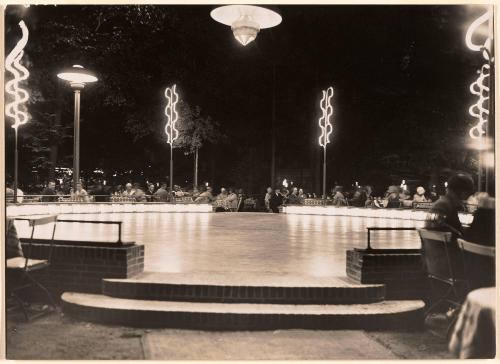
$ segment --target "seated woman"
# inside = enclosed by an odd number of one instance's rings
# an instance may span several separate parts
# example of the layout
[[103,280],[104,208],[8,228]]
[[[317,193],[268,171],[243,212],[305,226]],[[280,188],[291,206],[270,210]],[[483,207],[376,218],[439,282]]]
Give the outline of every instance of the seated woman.
[[343,193],[343,187],[341,186],[336,186],[334,189],[333,201],[333,205],[336,206],[345,206],[347,205],[347,201]]
[[386,193],[387,203],[387,208],[398,208],[400,207],[399,188],[398,186],[392,185],[390,185]]
[[235,189],[233,188],[229,188],[229,192],[227,198],[225,199],[226,203],[226,208],[232,211],[236,211],[238,207],[238,196],[235,192]]
[[425,197],[425,190],[422,186],[418,186],[420,187],[417,187],[416,192],[413,197],[413,201],[416,203],[422,202],[426,202],[430,201]]
[[76,190],[71,194],[71,198],[73,201],[82,202],[89,202],[89,197],[87,192],[83,187],[81,182],[78,182],[76,185]]

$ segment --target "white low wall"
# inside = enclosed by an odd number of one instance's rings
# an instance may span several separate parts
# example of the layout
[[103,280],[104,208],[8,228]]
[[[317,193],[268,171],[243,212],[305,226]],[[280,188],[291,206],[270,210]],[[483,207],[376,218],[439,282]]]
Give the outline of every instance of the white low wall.
[[[424,221],[426,218],[428,211],[424,210],[400,209],[378,209],[368,208],[346,207],[322,206],[297,206],[283,206],[283,212],[288,214],[311,215],[340,216],[365,217],[378,218],[401,219],[409,220]],[[471,224],[473,217],[471,214],[459,214],[460,221],[464,224]]]
[[18,216],[35,215],[58,214],[100,213],[120,213],[129,212],[133,213],[142,212],[159,212],[163,213],[170,212],[212,212],[212,205],[206,204],[180,204],[158,203],[76,203],[72,202],[64,203],[56,203],[25,203],[8,205],[6,213],[8,217]]

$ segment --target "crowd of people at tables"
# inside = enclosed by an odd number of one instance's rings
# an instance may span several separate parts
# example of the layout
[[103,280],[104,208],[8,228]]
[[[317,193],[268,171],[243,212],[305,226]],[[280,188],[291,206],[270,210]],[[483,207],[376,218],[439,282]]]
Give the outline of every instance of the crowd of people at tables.
[[[274,188],[268,187],[264,197],[253,198],[245,195],[242,189],[220,187],[220,192],[215,195],[211,186],[200,186],[200,188],[188,189],[175,185],[171,193],[167,183],[146,183],[145,189],[138,183],[127,183],[123,185],[112,186],[106,185],[100,181],[91,182],[86,190],[82,182],[78,183],[75,190],[68,183],[57,186],[54,180],[50,180],[40,193],[39,201],[46,202],[68,201],[73,202],[179,202],[210,203],[222,209],[241,212],[244,200],[257,208],[263,204],[262,210],[270,212],[279,212],[279,206],[286,205],[305,205],[307,199],[321,199],[314,193],[307,193],[301,188],[296,187],[286,188]],[[370,207],[375,208],[411,208],[420,203],[431,203],[438,200],[439,196],[433,187],[428,194],[423,186],[418,186],[414,191],[410,191],[406,185],[402,186],[390,185],[382,196],[374,196],[373,187],[369,185],[361,186],[357,184],[347,191],[340,185],[335,186],[326,197],[326,204],[336,206]],[[12,202],[14,191],[7,187],[6,192],[6,202]],[[22,190],[18,188],[17,192],[18,202],[23,202],[24,194]],[[477,205],[477,196],[471,196],[468,201],[473,205]]]

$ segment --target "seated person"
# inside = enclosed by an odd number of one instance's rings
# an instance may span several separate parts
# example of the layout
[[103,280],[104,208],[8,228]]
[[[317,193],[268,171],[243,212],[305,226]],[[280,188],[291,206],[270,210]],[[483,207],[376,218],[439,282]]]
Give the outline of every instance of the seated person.
[[400,192],[399,196],[400,200],[400,206],[407,207],[411,207],[413,203],[413,202],[411,199],[411,195],[409,191],[404,189]]
[[203,192],[196,198],[194,202],[197,203],[211,203],[214,199],[213,195],[212,194],[212,188],[207,186],[206,191]]
[[122,194],[125,197],[134,197],[135,191],[132,187],[132,185],[131,183],[127,183],[125,187],[125,189]]
[[147,201],[150,202],[154,201],[155,185],[151,183],[149,185],[148,183],[146,194]]
[[426,197],[425,196],[425,190],[422,186],[418,186],[420,187],[417,187],[416,192],[413,197],[413,200],[415,203],[426,202],[428,201]]
[[237,210],[238,206],[238,196],[233,188],[229,188],[229,192],[227,198],[226,197],[227,208],[232,210],[235,211]]
[[165,183],[161,183],[160,186],[160,188],[155,192],[153,196],[153,200],[157,202],[167,202],[170,195],[167,190],[167,184]]
[[287,204],[292,205],[296,205],[300,204],[299,192],[298,191],[297,187],[293,187],[292,193],[288,195],[287,200]]
[[[463,239],[471,243],[493,247],[495,246],[495,199],[488,196],[485,192],[477,194],[477,209],[474,213],[474,218],[469,228],[464,230]],[[466,251],[464,251],[464,258],[467,269],[469,285],[471,289],[495,286],[495,258]]]
[[133,195],[133,198],[134,196],[136,202],[146,202],[147,200],[145,192],[142,190],[139,184],[140,183],[134,183],[133,188],[135,192]]
[[87,192],[83,187],[81,182],[78,182],[76,185],[76,189],[71,195],[71,197],[73,201],[84,202],[89,202],[89,197]]
[[271,196],[269,202],[269,206],[270,210],[274,213],[279,213],[279,208],[283,203],[283,197],[279,188],[276,188],[274,192]]
[[221,189],[220,195],[219,193],[216,197],[216,200],[225,200],[227,197],[228,196],[227,191],[223,186]]
[[341,186],[336,186],[334,189],[333,201],[333,205],[336,206],[345,206],[347,205],[347,201],[343,193],[343,187]]
[[299,204],[304,204],[306,197],[307,199],[307,194],[305,194],[303,189],[301,187],[298,192]]
[[360,188],[357,188],[353,196],[351,204],[356,207],[364,207],[367,199],[367,195],[364,188],[362,187],[358,187]]
[[399,193],[400,188],[398,186],[392,185],[390,185],[386,193],[387,204],[386,208],[399,208],[401,204],[400,201]]
[[445,195],[435,202],[431,208],[427,216],[425,225],[426,229],[444,231],[451,231],[455,238],[463,234],[463,228],[458,216],[458,212],[464,210],[463,202],[473,191],[474,184],[472,178],[466,174],[460,173],[450,177]]
[[463,237],[464,239],[473,243],[489,246],[495,246],[495,198],[489,197],[487,193],[480,193],[477,197],[478,202],[477,209],[474,213],[474,218],[469,228],[465,230]]
[[42,196],[41,201],[44,202],[54,202],[58,201],[58,197],[56,192],[55,189],[55,185],[56,187],[55,181],[49,181],[47,187],[43,189],[42,193],[41,191]]
[[7,218],[6,231],[6,242],[5,253],[7,259],[18,257],[24,257],[21,245],[14,222],[14,219],[10,218]]

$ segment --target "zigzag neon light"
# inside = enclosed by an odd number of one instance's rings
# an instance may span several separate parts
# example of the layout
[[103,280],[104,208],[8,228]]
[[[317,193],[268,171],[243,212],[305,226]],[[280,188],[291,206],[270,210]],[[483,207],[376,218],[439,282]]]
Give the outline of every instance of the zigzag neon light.
[[[478,101],[469,108],[469,114],[478,120],[477,124],[469,130],[469,134],[471,138],[476,139],[481,137],[487,133],[482,127],[489,122],[489,107],[488,103],[490,90],[488,86],[490,79],[490,65],[489,63],[493,61],[490,57],[490,52],[492,41],[492,36],[490,26],[492,15],[492,10],[490,9],[474,21],[469,27],[466,34],[465,41],[468,48],[474,51],[482,52],[483,56],[488,63],[483,64],[479,73],[477,80],[470,85],[470,92],[474,95],[478,95]],[[472,38],[479,27],[485,23],[488,27],[488,36],[482,45],[473,43]]]
[[479,96],[477,103],[473,105],[469,108],[469,113],[472,117],[479,119],[477,125],[471,128],[469,132],[470,137],[475,139],[480,137],[486,133],[483,127],[488,121],[489,114],[488,105],[485,107],[484,103],[489,101],[489,87],[487,86],[490,75],[490,67],[488,64],[484,64],[481,69],[479,76],[477,80],[471,84],[470,88],[470,92],[475,95]]
[[333,108],[331,104],[331,100],[334,94],[333,87],[329,87],[326,91],[324,90],[322,91],[323,97],[320,103],[320,107],[323,112],[322,116],[319,120],[319,125],[321,130],[321,134],[318,140],[320,146],[326,148],[326,145],[330,142],[329,137],[333,131],[333,127],[330,122],[330,118],[333,113]]
[[29,100],[29,95],[27,91],[19,86],[20,82],[28,79],[29,75],[29,71],[19,63],[23,56],[25,47],[28,40],[29,33],[24,21],[20,21],[19,25],[22,31],[22,37],[6,58],[5,62],[6,70],[13,74],[14,78],[6,83],[5,88],[7,93],[13,96],[14,101],[6,105],[5,110],[6,115],[14,119],[14,123],[11,127],[16,128],[20,125],[26,124],[28,120],[28,115],[24,103]]
[[173,88],[167,87],[165,91],[165,96],[167,99],[167,105],[165,109],[165,114],[167,117],[167,123],[165,128],[165,132],[167,135],[167,143],[172,144],[178,137],[179,133],[176,128],[176,124],[178,119],[178,114],[176,108],[177,103],[179,98],[176,89],[176,85],[173,85]]

